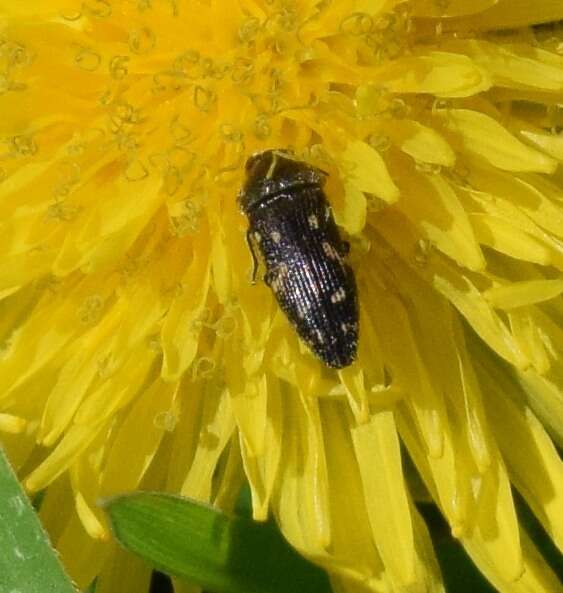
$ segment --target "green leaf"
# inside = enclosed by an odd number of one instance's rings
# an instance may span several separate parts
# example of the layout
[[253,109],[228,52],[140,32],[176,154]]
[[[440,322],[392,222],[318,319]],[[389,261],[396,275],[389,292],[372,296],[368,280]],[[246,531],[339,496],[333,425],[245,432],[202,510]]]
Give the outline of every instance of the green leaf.
[[0,592],[51,593],[75,593],[76,591],[66,575],[30,502],[23,491],[2,450],[0,450]]
[[161,571],[218,593],[330,593],[330,587],[325,573],[307,561],[291,548],[272,525],[256,523],[248,519],[237,517],[231,518],[207,506],[173,495],[146,492],[120,496],[108,500],[105,504],[115,536],[125,547],[139,555]]

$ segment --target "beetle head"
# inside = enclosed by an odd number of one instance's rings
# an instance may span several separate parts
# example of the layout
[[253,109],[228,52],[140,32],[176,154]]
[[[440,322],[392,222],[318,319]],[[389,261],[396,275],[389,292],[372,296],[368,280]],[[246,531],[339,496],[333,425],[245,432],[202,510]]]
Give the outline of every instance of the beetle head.
[[290,191],[305,186],[316,185],[320,187],[324,184],[326,173],[302,161],[298,160],[288,151],[271,149],[253,155],[247,160],[245,168],[246,174],[246,180],[238,199],[243,212],[247,212],[258,204],[267,202],[270,197],[276,196],[285,191]]

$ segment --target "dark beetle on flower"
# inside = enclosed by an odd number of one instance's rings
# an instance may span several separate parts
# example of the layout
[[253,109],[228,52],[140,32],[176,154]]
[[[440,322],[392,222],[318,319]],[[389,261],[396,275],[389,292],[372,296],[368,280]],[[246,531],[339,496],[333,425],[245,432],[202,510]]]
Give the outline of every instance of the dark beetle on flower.
[[269,150],[252,156],[246,163],[246,181],[238,198],[240,207],[250,221],[247,239],[253,258],[255,278],[257,265],[256,248],[258,248],[266,267],[264,280],[274,293],[278,303],[300,336],[316,355],[329,367],[342,368],[351,364],[356,357],[359,331],[357,288],[352,270],[344,260],[350,247],[341,238],[322,187],[326,177],[325,173],[295,158],[288,152],[281,150]]

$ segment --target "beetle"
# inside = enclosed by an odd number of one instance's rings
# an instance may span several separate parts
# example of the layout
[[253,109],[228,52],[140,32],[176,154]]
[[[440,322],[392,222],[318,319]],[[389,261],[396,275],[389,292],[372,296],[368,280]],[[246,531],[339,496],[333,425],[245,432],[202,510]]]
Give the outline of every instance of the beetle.
[[350,247],[341,237],[323,189],[327,174],[280,149],[261,152],[250,157],[245,165],[246,179],[238,197],[239,206],[248,219],[247,241],[254,262],[253,279],[255,279],[258,263],[257,250],[266,268],[264,280],[273,292],[279,305],[298,334],[314,353],[329,367],[337,369],[351,365],[357,354],[359,323],[357,286],[352,269],[345,261]]

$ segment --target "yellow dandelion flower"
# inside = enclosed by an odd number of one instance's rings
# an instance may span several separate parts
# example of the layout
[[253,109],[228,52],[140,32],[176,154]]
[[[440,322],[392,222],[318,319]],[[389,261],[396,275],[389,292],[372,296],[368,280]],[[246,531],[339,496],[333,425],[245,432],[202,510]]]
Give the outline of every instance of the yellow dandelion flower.
[[[512,489],[518,490],[557,546],[563,547],[563,470],[554,444],[563,445],[563,303],[563,226],[562,161],[563,36],[555,26],[528,26],[563,18],[561,2],[512,0],[58,0],[0,1],[0,343],[0,425],[2,440],[30,492],[47,489],[40,514],[72,577],[83,588],[97,576],[99,591],[112,591],[129,560],[111,546],[98,498],[140,487],[173,491],[230,509],[244,479],[250,483],[254,518],[263,520],[272,512],[285,536],[298,550],[328,570],[335,591],[443,591],[443,585],[426,526],[416,508],[401,462],[408,456],[458,539],[481,571],[501,592],[555,592],[560,584],[517,520]],[[248,156],[270,148],[292,149],[298,158],[329,172],[326,192],[342,232],[349,238],[360,303],[360,340],[357,362],[339,371],[329,370],[302,345],[265,284],[251,285],[252,259],[245,241],[247,222],[236,204]],[[128,570],[128,590],[145,590],[148,573]]]

